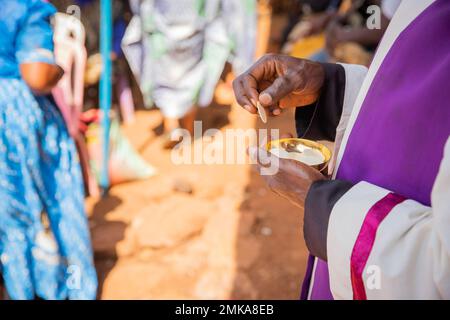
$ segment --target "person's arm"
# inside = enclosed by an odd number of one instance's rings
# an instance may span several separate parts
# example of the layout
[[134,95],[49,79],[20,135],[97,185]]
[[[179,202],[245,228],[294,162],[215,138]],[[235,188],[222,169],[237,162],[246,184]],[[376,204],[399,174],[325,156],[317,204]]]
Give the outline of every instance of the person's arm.
[[31,63],[25,63],[21,64],[20,69],[22,78],[34,93],[38,95],[42,95],[49,94],[53,88],[58,82],[61,78],[63,74],[63,70],[59,66],[50,64],[37,62]]
[[305,240],[312,254],[328,262],[330,273],[330,283],[334,298],[342,299],[393,299],[450,298],[450,138],[446,145],[440,169],[433,188],[431,208],[427,206],[375,185],[365,182],[361,182],[355,185],[344,181],[317,181],[312,184],[306,197],[304,223]]
[[62,69],[56,65],[53,50],[53,32],[50,19],[56,11],[54,7],[50,4],[42,1],[32,1],[28,10],[27,15],[21,25],[16,41],[16,58],[20,66],[21,77],[35,94],[48,94],[60,79],[63,74]]
[[328,51],[332,54],[338,44],[349,42],[354,42],[359,44],[365,47],[372,48],[376,47],[381,40],[389,24],[390,20],[383,14],[381,14],[380,28],[370,29],[365,26],[361,27],[353,27],[343,26],[339,20],[337,19],[330,22],[326,31],[326,46]]

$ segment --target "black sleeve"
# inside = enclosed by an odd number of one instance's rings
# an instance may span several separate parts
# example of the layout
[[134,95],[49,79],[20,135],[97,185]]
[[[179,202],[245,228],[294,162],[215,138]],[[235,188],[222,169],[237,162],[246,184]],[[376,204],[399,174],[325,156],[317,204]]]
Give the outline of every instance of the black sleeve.
[[325,140],[334,141],[336,134],[336,129],[340,120],[342,112],[345,89],[345,70],[340,64],[323,63],[325,74],[325,79],[321,94],[317,102],[311,105],[297,108],[295,114],[296,128],[298,137],[315,140]]
[[321,180],[313,183],[306,198],[304,212],[304,236],[306,244],[311,254],[327,262],[327,234],[329,218],[335,203],[354,185],[348,181],[336,180]]

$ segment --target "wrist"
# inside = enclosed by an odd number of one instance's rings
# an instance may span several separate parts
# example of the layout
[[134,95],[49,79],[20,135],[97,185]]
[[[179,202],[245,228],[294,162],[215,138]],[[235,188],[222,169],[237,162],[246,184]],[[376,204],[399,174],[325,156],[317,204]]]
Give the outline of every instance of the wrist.
[[326,74],[324,66],[320,63],[308,60],[304,60],[301,67],[297,74],[296,81],[297,83],[296,88],[292,93],[298,96],[299,102],[298,106],[303,106],[310,105],[316,102],[319,98],[323,87],[325,82]]
[[305,241],[309,251],[315,256],[325,261],[327,260],[327,234],[329,218],[336,202],[347,192],[354,186],[351,182],[340,180],[328,180],[326,181],[317,181],[313,183],[306,197],[305,203],[304,220],[304,233]]

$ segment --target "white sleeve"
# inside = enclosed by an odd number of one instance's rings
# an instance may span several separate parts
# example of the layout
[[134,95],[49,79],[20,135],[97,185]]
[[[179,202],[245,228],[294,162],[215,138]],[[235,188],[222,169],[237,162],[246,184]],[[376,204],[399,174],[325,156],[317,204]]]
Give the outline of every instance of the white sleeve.
[[391,20],[401,3],[401,0],[382,0],[381,6],[383,14],[389,19]]
[[329,220],[327,246],[331,290],[336,299],[450,299],[450,138],[444,150],[444,156],[431,195],[431,208],[414,201],[406,199],[380,187],[364,182],[357,184],[335,204]]
[[361,65],[341,64],[345,71],[345,88],[343,106],[341,118],[336,130],[335,144],[334,146],[333,157],[331,161],[330,160],[329,171],[330,175],[333,171],[335,166],[336,161],[336,157],[339,153],[339,151],[343,138],[346,129],[348,124],[353,107],[360,90],[365,78],[368,71],[366,67]]

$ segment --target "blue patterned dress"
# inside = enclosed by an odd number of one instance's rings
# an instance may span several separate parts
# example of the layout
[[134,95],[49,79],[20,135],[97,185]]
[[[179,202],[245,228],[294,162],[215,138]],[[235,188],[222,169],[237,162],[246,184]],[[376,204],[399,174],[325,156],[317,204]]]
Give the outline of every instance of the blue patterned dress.
[[49,97],[36,97],[20,77],[19,65],[23,63],[36,62],[54,63],[52,31],[49,21],[54,12],[54,7],[42,0],[0,0],[0,188],[0,272],[9,297],[13,299],[32,299],[36,297],[47,299],[92,299],[96,298],[97,280],[93,262],[89,231],[85,214],[82,182],[78,159],[75,148],[59,112]]

